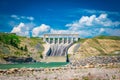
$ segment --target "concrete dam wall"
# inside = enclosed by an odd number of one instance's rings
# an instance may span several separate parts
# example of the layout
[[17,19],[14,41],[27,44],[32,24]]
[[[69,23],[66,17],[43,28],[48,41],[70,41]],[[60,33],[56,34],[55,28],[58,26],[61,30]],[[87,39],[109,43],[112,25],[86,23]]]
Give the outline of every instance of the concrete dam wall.
[[43,40],[47,43],[45,47],[45,51],[44,54],[45,60],[43,61],[50,62],[66,62],[67,58],[68,50],[73,43],[78,40],[78,35],[76,34],[45,34]]

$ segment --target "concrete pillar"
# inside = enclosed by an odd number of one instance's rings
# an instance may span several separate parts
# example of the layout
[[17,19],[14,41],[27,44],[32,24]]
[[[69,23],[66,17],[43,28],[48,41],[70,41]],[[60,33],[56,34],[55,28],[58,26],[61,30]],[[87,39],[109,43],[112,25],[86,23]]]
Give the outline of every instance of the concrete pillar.
[[76,41],[78,41],[78,37],[76,37]]
[[74,37],[72,37],[72,42],[74,42]]
[[53,38],[53,44],[55,44],[55,38]]
[[64,44],[64,38],[62,38],[62,42],[60,42]]
[[60,42],[60,40],[58,36],[58,45]]
[[71,36],[70,41],[70,43],[72,43],[72,39],[73,40]]
[[51,39],[51,45],[53,42],[53,38],[51,36],[52,41]]
[[50,37],[48,37],[48,43],[50,43]]
[[66,38],[66,44],[68,42],[68,38]]
[[47,42],[47,38],[45,37],[44,36],[44,41]]
[[70,43],[70,37],[68,37],[68,43]]
[[67,42],[65,43],[69,43],[69,38],[67,36]]

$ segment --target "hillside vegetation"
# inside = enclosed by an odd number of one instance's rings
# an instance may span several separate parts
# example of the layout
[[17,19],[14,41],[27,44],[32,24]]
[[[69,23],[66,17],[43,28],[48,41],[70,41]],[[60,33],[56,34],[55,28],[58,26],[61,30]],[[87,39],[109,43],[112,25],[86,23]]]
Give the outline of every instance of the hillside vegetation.
[[11,58],[11,57],[15,57],[15,59],[19,58],[19,59],[31,57],[34,61],[40,61],[42,57],[42,53],[44,49],[42,45],[43,44],[42,39],[43,38],[28,38],[15,35],[17,34],[5,33],[0,33],[0,63],[4,62],[2,63],[7,62],[3,59],[8,58],[12,59]]
[[[8,33],[0,33],[0,63],[6,63],[10,61],[15,62],[28,61],[26,62],[33,61],[41,61],[42,57],[43,59],[42,52],[44,51],[44,47],[43,46],[44,42],[43,42],[42,38],[40,38],[34,37],[30,38],[18,36],[16,34]],[[76,59],[80,59],[92,56],[119,56],[120,54],[120,37],[114,36],[97,36],[97,37],[85,39],[79,39],[79,41],[75,43],[80,44],[80,47],[78,47],[74,54],[74,58]],[[71,57],[73,57],[72,55]]]
[[116,56],[120,55],[120,37],[116,36],[97,36],[97,37],[86,39],[82,39],[77,42],[82,44],[81,45],[75,54],[74,54],[76,59],[80,59],[92,56]]

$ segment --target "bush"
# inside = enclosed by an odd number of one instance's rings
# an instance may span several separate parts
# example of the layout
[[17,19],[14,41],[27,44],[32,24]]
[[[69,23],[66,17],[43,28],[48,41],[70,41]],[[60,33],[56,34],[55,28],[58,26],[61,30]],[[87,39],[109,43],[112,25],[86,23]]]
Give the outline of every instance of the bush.
[[24,51],[28,51],[27,46],[26,44],[24,50]]
[[22,50],[23,50],[23,47],[19,48]]
[[0,41],[6,44],[12,45],[13,46],[17,48],[18,48],[18,43],[19,45],[20,41],[17,35],[16,34],[8,33],[0,33]]

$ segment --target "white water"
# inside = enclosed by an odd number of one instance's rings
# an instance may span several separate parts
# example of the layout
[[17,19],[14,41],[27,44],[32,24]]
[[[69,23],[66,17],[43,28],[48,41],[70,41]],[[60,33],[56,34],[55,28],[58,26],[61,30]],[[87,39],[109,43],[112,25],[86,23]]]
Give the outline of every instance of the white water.
[[69,44],[51,44],[50,46],[50,50],[48,54],[46,55],[49,56],[65,56],[67,54],[68,48],[73,44],[71,43]]

